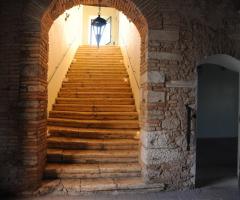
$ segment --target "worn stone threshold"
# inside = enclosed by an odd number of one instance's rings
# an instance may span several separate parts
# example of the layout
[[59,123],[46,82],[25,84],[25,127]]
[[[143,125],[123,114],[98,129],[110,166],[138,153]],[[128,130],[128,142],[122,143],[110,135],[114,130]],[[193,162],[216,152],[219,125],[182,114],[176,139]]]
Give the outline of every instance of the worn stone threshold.
[[42,182],[42,186],[36,191],[30,194],[24,194],[30,196],[39,196],[50,195],[57,196],[55,195],[73,196],[84,195],[99,193],[108,193],[114,194],[119,193],[144,192],[161,191],[165,190],[165,185],[160,183],[158,184],[145,184],[141,177],[135,177],[131,178],[109,178],[87,179],[65,179],[45,180]]

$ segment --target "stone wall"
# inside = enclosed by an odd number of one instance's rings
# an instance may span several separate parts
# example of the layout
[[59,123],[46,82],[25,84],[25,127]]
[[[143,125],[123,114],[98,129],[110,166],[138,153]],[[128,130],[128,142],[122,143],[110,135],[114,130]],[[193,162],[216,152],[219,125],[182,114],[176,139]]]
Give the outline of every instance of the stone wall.
[[[166,188],[171,189],[180,189],[186,187],[193,187],[195,183],[195,134],[193,128],[191,138],[190,151],[187,151],[186,135],[187,131],[187,115],[185,105],[192,105],[196,110],[196,105],[197,93],[196,89],[197,85],[197,74],[196,69],[197,65],[204,57],[216,54],[226,54],[237,57],[239,56],[237,49],[236,41],[230,40],[224,21],[218,22],[218,26],[211,26],[211,23],[207,24],[202,21],[198,18],[192,16],[186,17],[186,13],[179,12],[168,10],[166,13],[164,9],[162,12],[163,20],[162,26],[160,30],[149,30],[148,53],[148,70],[142,76],[143,99],[142,108],[144,115],[143,124],[141,132],[142,147],[141,148],[141,157],[143,169],[143,176],[147,182],[158,182],[165,183]],[[171,4],[172,8],[179,8],[179,6],[175,7]]]
[[[189,11],[191,4],[178,5],[172,0],[103,0],[102,5],[116,8],[122,11],[129,17],[139,30],[142,39],[141,52],[141,92],[142,96],[141,109],[141,159],[143,170],[143,176],[146,182],[157,182],[164,183],[166,189],[180,189],[194,186],[195,170],[195,159],[194,130],[192,133],[190,151],[186,150],[186,137],[187,121],[185,104],[196,104],[196,63],[205,56],[217,53],[225,53],[238,57],[234,42],[229,39],[224,21],[218,22],[224,26],[211,27],[211,23],[207,23],[204,15],[199,17],[187,16],[178,10],[185,8]],[[68,8],[80,4],[97,5],[99,0],[29,0],[25,1],[1,0],[0,7],[1,22],[4,31],[1,31],[0,45],[1,53],[1,79],[0,134],[1,144],[0,151],[1,155],[0,160],[2,164],[0,168],[0,192],[16,192],[24,190],[36,189],[41,183],[42,174],[46,158],[46,130],[47,108],[48,32],[54,20]],[[235,11],[230,7],[226,7],[231,14]],[[200,2],[195,0],[188,0],[195,3]],[[200,5],[200,10],[206,9]],[[232,25],[234,20],[230,20]]]

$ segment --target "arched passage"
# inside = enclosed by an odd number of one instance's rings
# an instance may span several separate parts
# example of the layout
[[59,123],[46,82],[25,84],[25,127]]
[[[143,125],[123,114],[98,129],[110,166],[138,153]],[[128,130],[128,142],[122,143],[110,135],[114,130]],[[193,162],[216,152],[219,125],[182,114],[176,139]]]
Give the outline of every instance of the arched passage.
[[[239,144],[239,127],[239,83],[240,61],[230,56],[223,54],[218,54],[209,57],[201,61],[198,66],[198,96],[197,101],[198,103],[197,116],[197,183],[200,186],[207,184],[211,184],[220,179],[232,178],[237,175],[237,147],[237,142]],[[239,161],[239,153],[238,155],[238,163]]]
[[[59,0],[50,2],[50,5],[42,5],[41,10],[43,14],[39,13],[39,17],[33,24],[29,23],[30,19],[26,15],[26,30],[23,35],[25,45],[28,46],[27,50],[31,54],[28,59],[24,59],[23,64],[25,66],[21,73],[21,86],[26,89],[23,93],[20,101],[24,107],[22,114],[22,118],[27,121],[25,122],[20,131],[27,137],[23,140],[28,140],[29,135],[27,134],[31,132],[31,138],[36,142],[30,145],[33,149],[31,153],[31,158],[35,160],[35,162],[23,168],[31,170],[31,175],[27,173],[23,176],[32,178],[24,184],[23,188],[35,188],[39,186],[41,182],[43,170],[45,165],[46,158],[47,116],[47,77],[48,65],[47,67],[48,59],[48,33],[53,21],[67,9],[80,4],[87,5],[98,5],[98,1],[85,1],[81,0],[75,1],[69,1]],[[115,1],[102,1],[101,6],[106,6],[115,8],[121,11],[131,19],[131,20],[136,26],[141,36],[141,73],[147,70],[147,45],[148,26],[145,18],[139,9],[131,0],[128,0],[123,2]],[[36,29],[29,33],[29,29],[33,28],[34,24]],[[29,113],[34,114],[35,117],[28,118]],[[29,5],[28,11],[32,9],[31,5]]]
[[[178,14],[166,4],[159,1],[131,0],[117,1],[102,0],[102,5],[114,7],[124,12],[138,28],[142,39],[141,52],[141,87],[142,91],[141,122],[141,156],[143,177],[147,183],[160,183],[164,189],[173,189],[191,187],[194,183],[195,172],[194,163],[194,157],[195,151],[193,142],[189,143],[190,151],[186,149],[186,113],[185,104],[193,104],[195,100],[194,85],[192,84],[195,78],[192,70],[195,66],[185,61],[186,59],[178,44],[185,41],[180,27]],[[17,4],[16,11],[22,18],[15,24],[19,29],[15,30],[18,42],[17,60],[12,60],[13,66],[11,73],[6,64],[6,77],[16,76],[15,84],[17,89],[13,88],[15,93],[10,98],[15,99],[11,108],[14,126],[11,134],[5,134],[9,144],[7,148],[14,150],[5,156],[6,165],[0,167],[4,172],[13,169],[13,173],[7,175],[3,174],[0,185],[13,192],[31,189],[35,189],[40,185],[46,157],[47,108],[48,32],[54,20],[65,10],[81,3],[87,5],[98,5],[98,0],[57,0],[49,1],[35,0]],[[12,162],[11,157],[15,156],[19,154],[17,162]],[[3,149],[3,154],[7,151]]]

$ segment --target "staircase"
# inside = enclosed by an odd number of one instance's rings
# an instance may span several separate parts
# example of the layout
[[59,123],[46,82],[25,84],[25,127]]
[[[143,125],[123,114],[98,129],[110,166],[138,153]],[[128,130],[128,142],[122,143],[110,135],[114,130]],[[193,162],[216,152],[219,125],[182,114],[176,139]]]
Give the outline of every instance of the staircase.
[[78,51],[67,74],[52,110],[49,114],[48,125],[48,135],[47,164],[45,170],[44,176],[46,180],[60,180],[71,185],[69,181],[80,181],[79,191],[88,191],[115,190],[137,188],[142,188],[146,187],[141,178],[141,168],[138,162],[139,140],[139,129],[138,114],[135,107],[132,91],[130,87],[128,75],[123,63],[123,58],[119,47],[112,46],[97,48],[81,46]]

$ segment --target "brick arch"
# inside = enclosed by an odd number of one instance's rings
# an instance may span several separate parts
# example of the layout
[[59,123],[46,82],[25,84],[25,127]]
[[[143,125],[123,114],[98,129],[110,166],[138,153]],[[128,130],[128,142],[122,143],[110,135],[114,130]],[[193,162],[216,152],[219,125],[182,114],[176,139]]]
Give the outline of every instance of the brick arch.
[[[81,4],[88,5],[97,5],[99,0],[54,0],[49,3],[45,3],[41,0],[37,0],[26,5],[25,10],[25,14],[22,37],[22,41],[24,45],[22,49],[23,56],[21,61],[23,66],[20,73],[20,82],[21,94],[19,98],[19,103],[21,111],[19,118],[21,126],[19,127],[19,131],[23,137],[23,141],[29,141],[29,145],[27,144],[23,145],[22,149],[26,152],[23,159],[25,165],[19,169],[25,172],[20,175],[22,190],[29,189],[35,189],[40,186],[42,180],[42,176],[46,161],[47,127],[47,81],[49,40],[48,33],[55,19],[67,10],[74,6]],[[127,15],[137,27],[141,36],[141,73],[147,70],[148,62],[147,58],[148,32],[148,27],[146,19],[137,6],[132,2],[135,0],[125,0],[121,1],[117,0],[102,0],[102,6],[114,7]],[[13,191],[18,184],[11,186]]]
[[[100,6],[111,7],[123,12],[135,25],[138,30],[140,34],[141,40],[141,64],[140,68],[141,74],[147,71],[147,65],[148,36],[148,31],[149,27],[147,18],[152,17],[149,13],[145,16],[141,10],[145,11],[147,6],[144,7],[140,4],[141,7],[138,7],[135,0],[125,0],[121,1],[117,0],[102,0]],[[49,5],[48,5],[43,13],[41,20],[41,32],[42,42],[41,44],[44,51],[41,53],[46,54],[46,49],[48,52],[48,33],[55,19],[56,19],[68,9],[81,4],[84,5],[97,6],[99,5],[99,0],[55,0]],[[148,2],[148,8],[152,3],[153,2]],[[47,54],[43,56],[47,59]],[[141,0],[136,2],[141,2]]]
[[[123,0],[125,1],[114,0],[108,1],[110,0],[102,0],[100,4],[103,6],[108,7],[112,7],[120,11],[121,11],[134,23],[138,30],[141,36],[141,38],[145,38],[147,33],[148,25],[147,21],[145,17],[140,10],[132,0]],[[70,1],[62,0],[55,0],[49,5],[47,10],[44,14],[42,20],[42,24],[44,24],[44,29],[48,32],[54,20],[58,18],[66,10],[78,5],[82,4],[83,5],[98,6],[99,4],[98,5],[99,0],[74,0]]]

